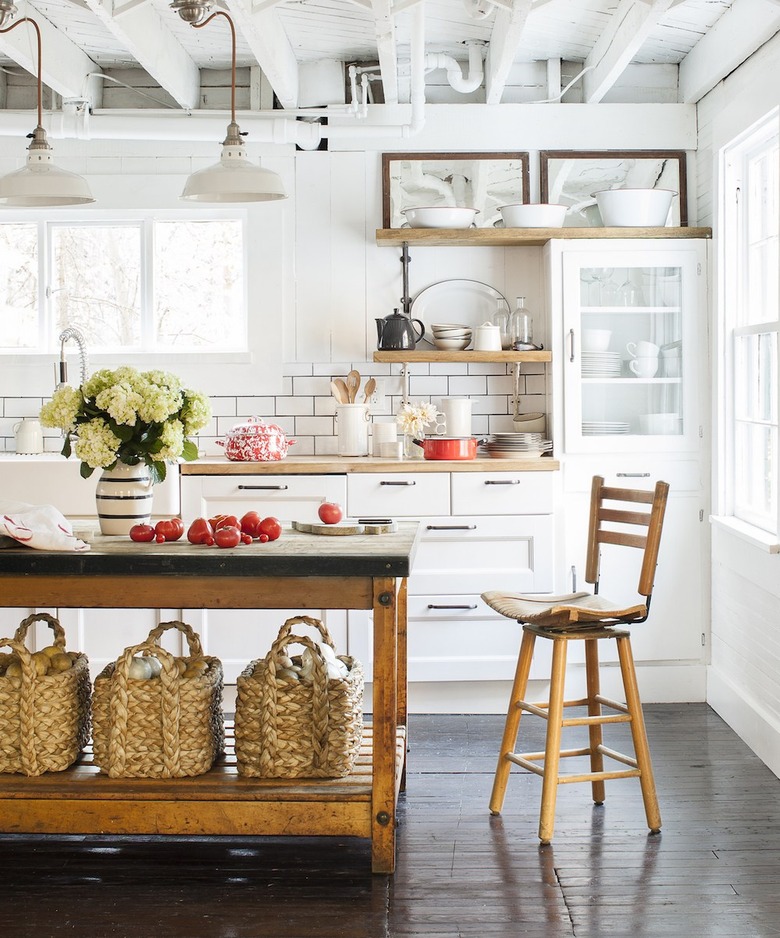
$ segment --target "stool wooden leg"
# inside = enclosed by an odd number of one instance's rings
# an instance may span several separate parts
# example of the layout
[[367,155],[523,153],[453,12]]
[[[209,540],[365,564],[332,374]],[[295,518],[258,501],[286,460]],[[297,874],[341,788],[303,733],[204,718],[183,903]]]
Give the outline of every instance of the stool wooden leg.
[[[600,692],[599,662],[598,653],[598,639],[586,639],[585,643],[585,655],[588,709],[588,716],[601,716],[601,706],[596,699]],[[589,739],[591,772],[600,773],[604,771],[604,760],[599,748],[603,742],[602,724],[594,724],[589,727]],[[594,803],[601,806],[605,799],[605,784],[603,780],[592,780],[592,795]]]
[[556,638],[553,642],[552,665],[544,764],[539,832],[539,839],[544,844],[549,843],[553,835],[559,771],[567,652],[567,640]]
[[640,782],[648,826],[652,832],[657,833],[661,827],[661,820],[644,720],[629,637],[625,636],[616,639],[627,705],[631,716],[630,724],[638,768],[640,769]]
[[512,689],[507,714],[489,806],[490,812],[495,815],[501,812],[512,763],[507,758],[507,754],[514,753],[522,711],[516,704],[525,697],[536,637],[533,633],[524,630]]

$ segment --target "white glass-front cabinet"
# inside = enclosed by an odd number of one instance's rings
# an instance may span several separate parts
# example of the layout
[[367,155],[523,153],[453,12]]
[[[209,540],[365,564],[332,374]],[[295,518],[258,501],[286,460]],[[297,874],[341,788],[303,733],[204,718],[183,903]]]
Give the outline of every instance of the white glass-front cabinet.
[[699,447],[698,380],[698,346],[706,294],[704,271],[705,249],[701,241],[616,241],[595,243],[552,243],[549,249],[552,319],[562,324],[557,360],[563,373],[563,442],[566,453],[630,452],[650,448],[668,451],[691,451]]

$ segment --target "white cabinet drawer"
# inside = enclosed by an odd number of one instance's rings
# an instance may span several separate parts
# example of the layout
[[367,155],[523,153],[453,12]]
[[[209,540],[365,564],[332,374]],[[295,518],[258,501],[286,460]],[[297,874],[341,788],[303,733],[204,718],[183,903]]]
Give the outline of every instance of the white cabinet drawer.
[[181,476],[182,509],[186,521],[199,517],[210,517],[217,513],[236,514],[240,517],[245,511],[254,510],[265,516],[273,515],[283,522],[299,521],[318,522],[317,508],[324,500],[346,505],[346,477],[342,475],[302,475],[259,475]]
[[553,474],[546,472],[497,472],[457,472],[452,474],[452,511],[453,515],[476,514],[540,514],[551,513],[553,509]]
[[661,480],[670,483],[670,494],[677,492],[700,492],[703,486],[700,462],[690,459],[675,459],[668,456],[629,454],[618,456],[613,455],[597,458],[578,457],[566,460],[564,466],[564,485],[567,492],[590,492],[593,475],[603,476],[607,485],[621,488],[652,489],[657,481]]
[[454,594],[472,592],[478,595],[487,590],[500,589],[511,591],[544,592],[553,589],[553,520],[551,515],[528,515],[519,517],[462,516],[455,518],[424,518],[421,523],[421,537],[409,586],[411,594]]
[[350,517],[377,516],[395,518],[434,515],[450,515],[450,473],[403,472],[395,473],[353,473],[347,477],[348,496],[347,503]]

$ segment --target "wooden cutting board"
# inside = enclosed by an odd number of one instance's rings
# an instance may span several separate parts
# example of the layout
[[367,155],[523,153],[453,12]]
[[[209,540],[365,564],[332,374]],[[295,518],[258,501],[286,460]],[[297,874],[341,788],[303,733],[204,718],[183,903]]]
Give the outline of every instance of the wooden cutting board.
[[377,523],[363,523],[348,521],[342,521],[335,524],[313,523],[308,523],[292,521],[292,529],[305,533],[321,535],[341,536],[394,533],[397,529],[397,524],[393,521]]

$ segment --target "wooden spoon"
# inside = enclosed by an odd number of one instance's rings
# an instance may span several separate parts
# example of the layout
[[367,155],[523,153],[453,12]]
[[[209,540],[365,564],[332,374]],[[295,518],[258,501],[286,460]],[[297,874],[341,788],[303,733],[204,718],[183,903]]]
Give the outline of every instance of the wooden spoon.
[[343,378],[335,378],[330,383],[332,394],[338,403],[345,404],[350,403],[349,391]]
[[359,389],[361,380],[359,372],[353,369],[348,374],[346,380],[346,386],[348,390],[349,400],[350,403],[354,403]]
[[364,389],[364,402],[369,403],[376,389],[376,381],[374,377],[370,377],[366,383]]

